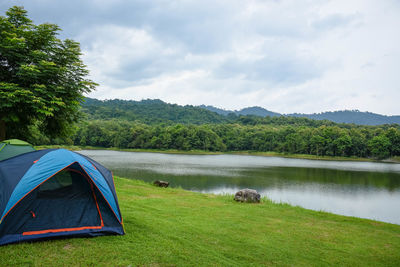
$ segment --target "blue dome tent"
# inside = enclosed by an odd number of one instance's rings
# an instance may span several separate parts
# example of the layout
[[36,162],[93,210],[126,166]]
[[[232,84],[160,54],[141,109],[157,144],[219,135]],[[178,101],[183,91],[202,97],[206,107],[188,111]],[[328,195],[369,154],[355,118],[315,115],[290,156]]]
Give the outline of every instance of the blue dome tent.
[[94,236],[112,234],[124,234],[123,226],[112,174],[110,171],[95,161],[83,155],[63,149],[46,149],[23,154],[0,162],[0,245],[24,241],[64,236]]

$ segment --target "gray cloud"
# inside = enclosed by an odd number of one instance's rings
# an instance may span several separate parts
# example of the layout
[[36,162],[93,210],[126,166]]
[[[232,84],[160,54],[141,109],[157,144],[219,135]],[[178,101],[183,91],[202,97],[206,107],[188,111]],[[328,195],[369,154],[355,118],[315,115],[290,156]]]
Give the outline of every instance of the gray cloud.
[[322,74],[322,69],[315,66],[314,62],[295,58],[290,58],[282,56],[278,58],[274,57],[265,56],[260,59],[252,61],[246,61],[234,58],[228,59],[222,64],[218,68],[215,73],[218,78],[228,79],[234,76],[240,76],[245,79],[252,80],[266,81],[273,85],[283,86],[284,85],[302,83],[318,77]]
[[325,30],[323,31],[329,30],[334,28],[346,26],[360,19],[360,16],[356,14],[348,15],[334,14],[323,18],[316,20],[312,23],[313,28],[314,27],[318,30]]

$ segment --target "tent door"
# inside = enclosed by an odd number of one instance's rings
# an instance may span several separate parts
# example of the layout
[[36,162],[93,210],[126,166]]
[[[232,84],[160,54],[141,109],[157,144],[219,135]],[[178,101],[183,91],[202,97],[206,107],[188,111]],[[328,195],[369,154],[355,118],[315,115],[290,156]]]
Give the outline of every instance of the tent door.
[[7,223],[8,232],[20,233],[24,235],[29,235],[90,229],[99,229],[103,227],[103,222],[96,195],[93,183],[87,176],[78,164],[74,164],[50,178],[33,191],[23,199],[8,217],[4,223]]

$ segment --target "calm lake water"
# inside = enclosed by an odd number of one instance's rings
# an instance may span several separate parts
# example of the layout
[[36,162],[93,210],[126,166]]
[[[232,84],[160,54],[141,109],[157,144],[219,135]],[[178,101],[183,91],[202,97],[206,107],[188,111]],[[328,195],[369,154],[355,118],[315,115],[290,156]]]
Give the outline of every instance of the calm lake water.
[[243,188],[249,188],[256,189],[262,196],[266,196],[276,202],[284,202],[310,209],[327,211],[338,214],[367,218],[393,223],[400,224],[400,164],[361,162],[346,162],[310,160],[238,155],[178,155],[172,154],[127,152],[92,150],[86,150],[78,152],[94,159],[113,171],[114,175],[152,182],[157,179],[169,181],[172,187],[180,186],[185,189],[201,192],[219,194],[227,193],[232,194]]

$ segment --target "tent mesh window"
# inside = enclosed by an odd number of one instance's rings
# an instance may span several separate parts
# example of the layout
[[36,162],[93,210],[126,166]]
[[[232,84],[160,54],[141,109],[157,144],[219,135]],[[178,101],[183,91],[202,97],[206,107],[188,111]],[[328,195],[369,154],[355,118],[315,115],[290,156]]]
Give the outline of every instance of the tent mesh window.
[[53,190],[61,189],[62,188],[72,186],[72,173],[64,170],[59,173],[44,183],[39,187],[39,192],[42,193],[50,192]]

